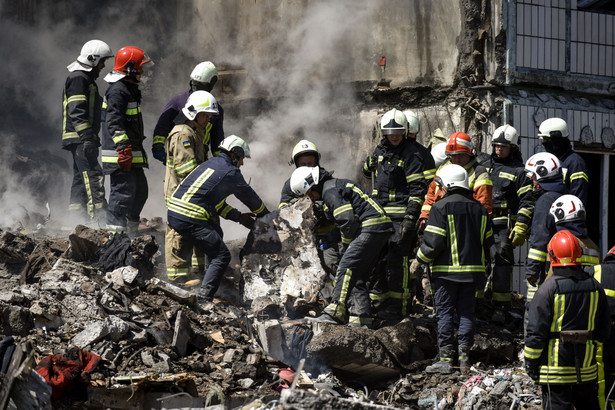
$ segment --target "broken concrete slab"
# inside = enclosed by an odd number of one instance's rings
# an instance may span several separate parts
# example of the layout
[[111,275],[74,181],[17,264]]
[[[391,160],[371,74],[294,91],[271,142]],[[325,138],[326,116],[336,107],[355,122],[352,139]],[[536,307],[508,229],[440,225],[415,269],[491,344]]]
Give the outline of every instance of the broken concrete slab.
[[29,255],[33,252],[36,246],[35,241],[25,235],[18,233],[13,233],[6,231],[0,231],[0,261],[7,263],[17,264],[18,263],[25,263],[28,259]]
[[105,321],[91,322],[86,328],[72,338],[71,343],[81,349],[83,349],[95,342],[101,339],[109,334],[108,324]]
[[182,310],[179,310],[176,315],[174,332],[172,342],[172,346],[174,346],[178,353],[182,356],[186,355],[192,332],[191,332],[189,320],[186,317]]
[[160,291],[171,298],[183,304],[194,306],[196,302],[196,293],[192,291],[185,290],[179,287],[164,281],[157,278],[152,278],[146,283],[151,292]]
[[77,225],[74,230],[69,236],[70,248],[68,248],[63,257],[71,259],[79,262],[95,260],[96,253],[112,235],[107,230],[95,229],[82,225]]
[[[311,390],[285,389],[281,392],[281,410],[372,410],[379,410],[390,409],[390,406],[375,404],[371,403],[366,399],[362,400],[352,399],[348,399],[327,394],[320,394]],[[403,409],[405,407],[395,407]]]

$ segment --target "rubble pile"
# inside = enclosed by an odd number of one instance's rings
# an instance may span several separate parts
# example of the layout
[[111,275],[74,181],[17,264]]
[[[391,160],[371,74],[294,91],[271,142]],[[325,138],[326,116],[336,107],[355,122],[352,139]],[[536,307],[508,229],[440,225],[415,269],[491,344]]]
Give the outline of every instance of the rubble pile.
[[[78,408],[140,409],[145,408],[209,408],[213,409],[258,408],[302,409],[415,408],[538,408],[535,385],[518,367],[521,344],[523,301],[519,299],[504,324],[490,323],[488,308],[479,317],[476,340],[470,357],[475,366],[470,373],[435,376],[422,373],[437,353],[435,316],[431,307],[416,303],[413,314],[397,324],[375,330],[313,323],[297,318],[304,313],[319,314],[318,296],[326,275],[320,264],[311,232],[314,224],[310,206],[301,201],[265,220],[259,220],[246,244],[235,244],[230,248],[237,262],[227,274],[215,306],[205,313],[196,304],[195,291],[174,286],[156,272],[164,272],[157,243],[160,233],[151,227],[134,239],[80,226],[65,239],[0,231],[0,336],[13,336],[30,364],[0,377],[31,392],[21,398],[10,395],[17,408],[36,408],[26,402],[36,396],[40,408],[49,395],[31,368],[44,357],[77,347],[102,357],[102,362],[90,376],[86,401],[79,402]],[[55,409],[74,405],[75,396],[52,402]],[[1,382],[0,404],[7,401],[9,393]]]

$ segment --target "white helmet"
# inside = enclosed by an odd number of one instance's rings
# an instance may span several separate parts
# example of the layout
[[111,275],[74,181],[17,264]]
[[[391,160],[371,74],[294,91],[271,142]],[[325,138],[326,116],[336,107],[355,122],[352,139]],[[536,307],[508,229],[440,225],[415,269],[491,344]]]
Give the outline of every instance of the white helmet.
[[446,154],[446,148],[447,144],[445,141],[434,146],[431,150],[431,154],[434,160],[436,167],[437,168],[438,168],[446,162],[448,158]]
[[402,133],[407,136],[408,128],[408,121],[405,114],[403,112],[396,109],[392,109],[384,114],[381,120],[381,130],[383,135],[397,134]]
[[289,160],[289,165],[296,164],[297,158],[302,155],[307,154],[312,154],[317,157],[317,162],[319,161],[321,156],[315,144],[305,139],[298,142],[293,149],[290,162]]
[[457,187],[461,187],[469,190],[468,176],[466,171],[461,165],[450,164],[443,167],[438,171],[436,175],[435,180],[439,185],[445,187],[449,189]]
[[567,124],[564,120],[560,118],[555,117],[547,119],[540,124],[539,129],[538,136],[541,140],[545,138],[551,138],[560,136],[567,138],[569,137],[569,132]]
[[190,94],[184,108],[182,110],[183,114],[190,120],[194,120],[199,112],[203,112],[213,114],[219,114],[218,105],[214,96],[208,92],[199,90]]
[[241,138],[235,135],[231,135],[227,137],[220,143],[219,148],[224,150],[230,152],[234,153],[240,157],[250,158],[250,150],[248,144]]
[[91,71],[103,59],[110,58],[114,56],[108,44],[100,40],[90,40],[84,44],[76,61],[67,66],[68,70],[72,72],[76,70]]
[[217,81],[218,72],[214,64],[210,61],[202,62],[195,66],[190,76],[192,80],[202,83],[212,83],[212,80],[215,76]]
[[561,196],[555,200],[550,209],[550,212],[555,219],[555,224],[559,223],[578,220],[585,221],[586,217],[585,207],[579,198],[573,195],[567,194]]
[[548,178],[556,176],[560,174],[561,167],[559,159],[553,154],[545,152],[540,152],[535,154],[528,159],[525,164],[525,170],[529,178],[535,174],[538,181]]
[[419,133],[420,129],[420,124],[418,116],[416,113],[410,110],[406,110],[402,112],[405,114],[408,124],[408,133],[417,134]]
[[509,125],[502,125],[495,130],[492,137],[491,141],[493,145],[511,145],[518,146],[518,140],[519,138],[517,130],[513,127]]
[[291,176],[290,181],[290,187],[294,194],[299,196],[303,196],[313,187],[317,185],[319,181],[319,167],[300,167],[295,169]]

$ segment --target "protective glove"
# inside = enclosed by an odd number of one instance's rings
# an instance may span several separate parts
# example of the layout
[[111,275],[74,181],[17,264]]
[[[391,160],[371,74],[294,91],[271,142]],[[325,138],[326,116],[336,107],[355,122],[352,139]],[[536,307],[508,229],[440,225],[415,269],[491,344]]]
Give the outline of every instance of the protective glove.
[[239,218],[238,222],[245,227],[250,230],[252,230],[255,224],[255,215],[252,213],[242,213],[239,217]]
[[526,371],[529,377],[536,382],[539,380],[540,374],[540,369],[539,365],[529,364],[526,363]]
[[526,274],[526,279],[530,285],[534,287],[537,286],[538,278],[539,280],[539,275],[535,274],[528,274],[527,276]]
[[400,239],[402,240],[411,238],[416,235],[417,221],[416,216],[409,215],[405,215],[400,225]]
[[374,155],[369,157],[368,157],[365,162],[366,166],[368,171],[375,171],[378,163],[378,156]]
[[418,234],[422,234],[424,231],[426,227],[427,218],[419,218],[418,224],[418,228],[417,232]]
[[417,259],[413,259],[410,268],[410,272],[411,276],[419,277],[418,273],[421,272],[421,262]]
[[131,145],[127,147],[122,149],[117,149],[118,155],[118,166],[120,170],[127,172],[131,170],[132,158],[132,150]]
[[152,149],[152,153],[154,158],[160,161],[164,165],[166,165],[166,152],[164,148],[164,145],[159,143],[160,144],[153,144]]
[[98,157],[98,145],[93,141],[89,140],[85,140],[83,143],[83,148],[85,157],[88,159],[97,159]]
[[516,222],[509,236],[511,240],[513,246],[521,246],[528,238],[528,225],[524,223],[520,222]]

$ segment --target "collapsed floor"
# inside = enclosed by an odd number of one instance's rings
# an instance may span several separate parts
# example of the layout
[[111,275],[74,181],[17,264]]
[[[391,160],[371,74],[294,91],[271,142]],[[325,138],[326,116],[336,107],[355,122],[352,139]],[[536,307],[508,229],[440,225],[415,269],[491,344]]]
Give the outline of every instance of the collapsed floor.
[[[300,201],[259,221],[245,243],[229,243],[234,257],[218,295],[217,304],[210,312],[199,312],[193,291],[167,283],[164,272],[164,261],[158,244],[164,244],[160,221],[151,221],[142,226],[138,238],[112,237],[105,231],[78,226],[65,240],[65,233],[50,234],[43,225],[31,233],[0,231],[0,336],[13,336],[21,354],[1,377],[0,408],[99,408],[112,409],[191,408],[233,409],[238,408],[321,409],[398,408],[540,408],[539,390],[521,369],[518,356],[522,348],[522,323],[523,301],[516,297],[504,320],[494,320],[489,306],[479,302],[476,340],[471,352],[472,370],[467,374],[431,375],[423,371],[436,355],[436,324],[432,307],[416,301],[413,314],[398,323],[385,323],[377,330],[311,323],[301,319],[306,314],[317,314],[322,307],[323,284],[328,280],[319,260],[313,235],[314,217],[309,201]],[[45,356],[65,352],[72,346],[100,355],[102,362],[91,375],[86,395],[80,390],[52,400],[48,386],[31,369]]]

